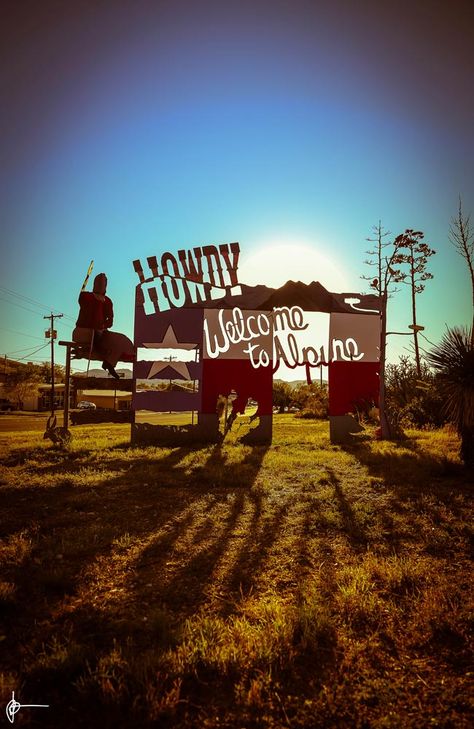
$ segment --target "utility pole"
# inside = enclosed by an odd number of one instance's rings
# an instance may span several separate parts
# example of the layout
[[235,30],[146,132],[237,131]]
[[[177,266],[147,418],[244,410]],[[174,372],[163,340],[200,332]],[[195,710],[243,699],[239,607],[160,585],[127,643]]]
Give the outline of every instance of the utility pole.
[[[167,357],[165,357],[163,358],[171,363],[172,361],[177,359],[177,357],[171,355]],[[172,386],[172,380],[170,377],[169,382],[169,390],[171,390]]]
[[[117,408],[116,407],[116,402],[117,394],[116,396],[117,390],[116,382],[115,380],[114,397],[114,402],[113,406],[114,412]],[[123,373],[118,373],[121,379],[125,377],[125,373],[121,372]]]
[[54,414],[55,402],[54,404],[55,394],[55,384],[54,361],[54,340],[56,337],[56,332],[54,329],[54,319],[63,317],[63,314],[54,315],[51,311],[51,315],[46,315],[42,318],[50,320],[50,329],[45,332],[45,337],[51,339],[51,413],[52,417]]
[[[167,357],[165,357],[163,358],[171,363],[172,361],[177,359],[177,357],[171,355]],[[172,387],[172,380],[170,377],[169,382],[169,391],[171,391]],[[168,412],[171,414],[171,411]]]

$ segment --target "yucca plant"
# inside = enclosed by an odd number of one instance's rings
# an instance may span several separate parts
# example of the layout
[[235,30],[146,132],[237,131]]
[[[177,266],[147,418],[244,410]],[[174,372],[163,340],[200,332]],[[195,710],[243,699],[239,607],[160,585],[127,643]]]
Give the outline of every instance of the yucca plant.
[[444,400],[444,410],[448,418],[456,427],[461,438],[461,458],[467,466],[474,469],[474,356],[473,331],[465,327],[454,327],[448,329],[442,340],[428,355],[428,361],[437,373],[437,378]]

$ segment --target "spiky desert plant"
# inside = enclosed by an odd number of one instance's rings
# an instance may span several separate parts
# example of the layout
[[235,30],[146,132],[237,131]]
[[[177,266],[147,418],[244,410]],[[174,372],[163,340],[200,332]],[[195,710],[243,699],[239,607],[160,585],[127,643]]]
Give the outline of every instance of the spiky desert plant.
[[444,405],[445,412],[450,421],[455,425],[461,438],[461,458],[468,467],[474,468],[474,351],[471,328],[465,327],[448,328],[442,340],[428,355],[428,362],[434,368],[438,375],[437,379],[445,400]]

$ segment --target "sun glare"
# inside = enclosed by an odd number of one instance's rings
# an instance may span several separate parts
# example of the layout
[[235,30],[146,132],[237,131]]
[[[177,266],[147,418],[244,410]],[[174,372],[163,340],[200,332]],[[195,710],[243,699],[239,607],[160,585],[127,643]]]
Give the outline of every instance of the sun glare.
[[314,249],[307,245],[282,243],[277,243],[273,245],[266,245],[258,250],[243,257],[239,266],[239,282],[249,285],[263,284],[277,289],[289,280],[300,281],[307,284],[318,280],[327,290],[335,292],[348,291],[348,281],[343,270],[337,267],[331,260]]

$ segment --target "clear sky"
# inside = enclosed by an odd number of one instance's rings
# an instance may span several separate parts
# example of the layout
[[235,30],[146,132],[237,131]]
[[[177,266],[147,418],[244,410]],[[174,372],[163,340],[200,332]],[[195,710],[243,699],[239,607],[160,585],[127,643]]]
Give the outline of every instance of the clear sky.
[[[395,235],[409,227],[425,231],[425,239],[437,252],[429,264],[434,276],[419,299],[419,319],[429,340],[438,341],[446,326],[471,322],[471,293],[466,265],[448,242],[449,223],[461,194],[466,212],[474,211],[474,65],[472,46],[473,2],[300,0],[181,1],[97,0],[23,2],[4,0],[2,4],[0,212],[2,250],[0,354],[35,361],[48,359],[44,336],[48,306],[68,316],[58,322],[59,337],[69,339],[77,313],[77,296],[90,260],[95,260],[95,272],[106,271],[116,314],[115,328],[132,336],[135,277],[131,260],[200,245],[240,241],[243,273],[253,269],[252,260],[261,261],[262,250],[278,246],[280,261],[269,259],[250,283],[276,284],[276,265],[288,267],[289,277],[320,281],[331,290],[330,274],[336,269],[342,290],[368,290],[360,275],[370,273],[363,263],[371,228],[379,219]],[[409,291],[406,287],[391,300],[390,327],[402,331],[410,324]],[[408,347],[408,337],[392,338],[389,353],[393,360]]]

